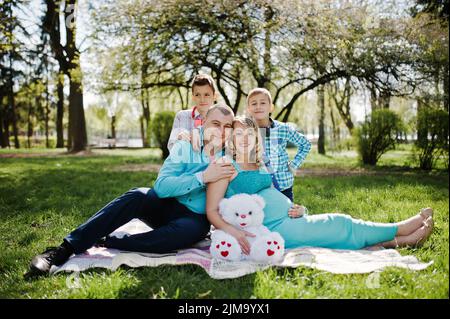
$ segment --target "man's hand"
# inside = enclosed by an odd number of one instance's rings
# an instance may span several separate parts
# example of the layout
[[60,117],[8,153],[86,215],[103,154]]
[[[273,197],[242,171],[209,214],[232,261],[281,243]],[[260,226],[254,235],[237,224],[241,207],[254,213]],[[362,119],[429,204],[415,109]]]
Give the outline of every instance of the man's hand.
[[246,237],[255,237],[255,235],[251,233],[244,230],[240,230],[230,225],[230,226],[223,230],[225,231],[237,239],[238,242],[241,247],[242,251],[245,255],[249,255],[250,251],[250,244],[248,241]]
[[214,182],[221,179],[226,178],[231,178],[231,176],[235,173],[235,169],[233,165],[230,163],[223,162],[219,163],[215,160],[210,163],[205,171],[204,170],[203,177],[203,181],[206,185],[206,183]]
[[293,204],[293,205],[288,212],[289,217],[293,218],[297,218],[301,217],[305,214],[306,208],[303,206],[297,204]]

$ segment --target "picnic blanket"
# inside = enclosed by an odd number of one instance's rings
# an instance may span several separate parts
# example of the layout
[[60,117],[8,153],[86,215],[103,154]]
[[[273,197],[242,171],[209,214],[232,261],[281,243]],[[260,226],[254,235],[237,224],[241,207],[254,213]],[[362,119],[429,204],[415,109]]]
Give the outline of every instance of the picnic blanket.
[[[426,268],[434,262],[423,263],[413,256],[403,256],[397,251],[393,249],[367,250],[343,250],[312,247],[305,247],[286,250],[284,258],[281,262],[275,265],[264,264],[247,261],[232,262],[213,259],[209,252],[210,241],[206,239],[189,248],[172,253],[162,254],[132,252],[102,247],[93,247],[82,254],[74,255],[64,264],[59,267],[53,265],[49,273],[54,274],[61,272],[78,272],[93,268],[104,268],[115,270],[122,265],[126,265],[130,267],[141,267],[148,266],[196,264],[204,269],[208,275],[215,279],[237,278],[272,266],[283,267],[296,267],[303,266],[338,274],[368,273],[381,270],[387,267],[399,267],[414,270],[421,270]],[[146,224],[136,218],[117,229],[111,236],[121,237],[127,234],[134,234],[152,230]]]

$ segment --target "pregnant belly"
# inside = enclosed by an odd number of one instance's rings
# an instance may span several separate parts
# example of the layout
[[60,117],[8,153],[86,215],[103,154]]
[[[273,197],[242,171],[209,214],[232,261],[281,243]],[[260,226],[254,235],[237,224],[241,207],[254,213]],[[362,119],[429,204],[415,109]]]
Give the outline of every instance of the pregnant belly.
[[288,217],[288,211],[292,205],[292,203],[289,198],[274,188],[267,188],[257,193],[264,198],[266,205],[264,209],[265,216],[264,221],[264,225],[270,228],[281,222],[284,219]]

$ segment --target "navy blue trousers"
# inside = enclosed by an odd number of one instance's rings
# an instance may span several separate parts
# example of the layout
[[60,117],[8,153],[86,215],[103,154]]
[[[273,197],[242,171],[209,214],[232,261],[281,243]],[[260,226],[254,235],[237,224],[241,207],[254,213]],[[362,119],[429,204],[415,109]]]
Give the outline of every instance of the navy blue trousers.
[[293,188],[291,187],[282,191],[281,192],[286,196],[293,202]]
[[[124,250],[155,253],[164,253],[188,247],[204,238],[210,230],[210,225],[205,214],[200,214],[193,212],[173,198],[159,199],[153,189],[147,188],[133,188],[109,203],[71,233],[64,239],[72,246],[76,254],[81,253],[93,246],[99,239],[106,236],[106,247]],[[126,236],[119,238],[108,235],[134,218],[139,218],[154,230],[144,233]]]

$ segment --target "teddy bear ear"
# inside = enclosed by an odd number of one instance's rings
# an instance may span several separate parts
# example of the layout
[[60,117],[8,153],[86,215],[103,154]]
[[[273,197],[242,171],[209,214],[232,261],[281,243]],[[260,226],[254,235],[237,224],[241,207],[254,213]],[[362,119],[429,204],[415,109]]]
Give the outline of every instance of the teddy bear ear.
[[222,199],[219,203],[219,213],[222,214],[226,211],[228,204],[229,199],[223,198],[225,199]]
[[253,195],[252,196],[252,197],[258,205],[262,210],[265,206],[265,202],[263,198],[260,196],[255,194]]

